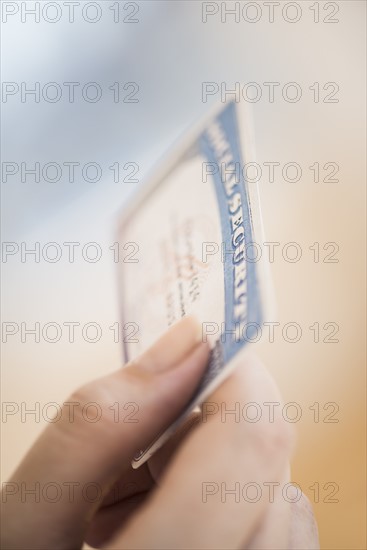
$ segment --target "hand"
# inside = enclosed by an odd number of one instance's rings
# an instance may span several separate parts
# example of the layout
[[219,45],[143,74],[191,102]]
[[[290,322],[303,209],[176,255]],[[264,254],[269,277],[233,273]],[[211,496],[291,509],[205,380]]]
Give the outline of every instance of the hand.
[[[310,509],[303,497],[296,506],[282,499],[281,486],[288,481],[288,461],[292,446],[290,431],[281,417],[270,423],[265,418],[255,423],[240,421],[230,414],[222,423],[221,404],[229,409],[236,403],[280,401],[277,389],[268,374],[255,358],[247,358],[240,367],[210,398],[203,408],[209,414],[194,417],[146,464],[137,470],[132,470],[130,462],[136,451],[146,446],[176,418],[193,393],[205,369],[209,353],[207,345],[201,342],[201,329],[192,318],[185,318],[167,332],[151,349],[119,371],[86,385],[74,393],[65,405],[59,420],[47,427],[4,488],[2,496],[2,549],[80,549],[85,539],[93,545],[119,549],[126,548],[209,548],[318,548],[316,526]],[[270,502],[268,491],[263,491],[257,503],[224,491],[249,484],[264,487],[264,483],[275,483],[274,502]],[[137,409],[136,422],[117,421],[111,404],[131,405]],[[85,404],[97,403],[101,412],[96,422],[88,421],[85,414]]]

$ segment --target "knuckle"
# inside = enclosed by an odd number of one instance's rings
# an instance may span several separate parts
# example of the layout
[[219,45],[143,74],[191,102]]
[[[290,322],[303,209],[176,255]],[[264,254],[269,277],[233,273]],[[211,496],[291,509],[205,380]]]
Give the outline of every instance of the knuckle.
[[306,495],[302,493],[301,498],[296,502],[292,503],[291,512],[292,510],[291,518],[290,541],[292,548],[300,548],[319,549],[319,543],[318,526],[314,514],[312,504]]
[[74,391],[71,396],[70,401],[78,403],[82,406],[85,406],[91,403],[100,403],[104,402],[108,398],[104,384],[99,381],[93,381],[81,386]]
[[113,393],[112,395],[111,389],[104,379],[93,381],[81,386],[72,393],[68,401],[73,405],[73,422],[86,424],[86,422],[89,424],[98,423],[102,418],[105,422],[111,415],[107,413],[109,408],[114,402]]
[[264,419],[255,424],[252,424],[250,428],[250,435],[251,443],[260,455],[266,458],[273,459],[277,455],[282,456],[290,452],[293,444],[293,428],[283,419],[275,418],[273,422]]
[[314,518],[314,516],[313,507],[309,498],[302,492],[301,498],[295,503],[298,513],[303,516],[308,517]]

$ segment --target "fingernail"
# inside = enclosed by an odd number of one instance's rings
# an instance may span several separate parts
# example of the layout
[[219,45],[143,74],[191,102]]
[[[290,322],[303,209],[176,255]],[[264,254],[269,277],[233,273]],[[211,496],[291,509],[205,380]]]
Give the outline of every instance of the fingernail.
[[168,330],[158,341],[139,357],[132,361],[145,371],[159,373],[173,369],[179,363],[202,341],[202,332],[200,323],[194,316],[186,316],[169,328]]

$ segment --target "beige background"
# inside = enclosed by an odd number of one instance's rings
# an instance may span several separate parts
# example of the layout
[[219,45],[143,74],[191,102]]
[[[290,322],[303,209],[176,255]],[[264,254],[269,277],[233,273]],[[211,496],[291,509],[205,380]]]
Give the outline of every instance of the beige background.
[[[302,339],[292,345],[277,335],[273,344],[263,338],[257,350],[279,383],[285,402],[298,402],[303,416],[297,424],[298,444],[293,463],[293,479],[315,501],[311,487],[320,484],[320,501],[314,504],[323,549],[366,549],[365,526],[365,249],[365,2],[339,2],[339,23],[332,25],[310,23],[308,2],[301,2],[307,16],[294,26],[281,23],[248,25],[222,24],[216,19],[204,26],[200,20],[200,2],[151,3],[140,26],[128,30],[121,46],[122,63],[131,69],[128,77],[145,83],[143,99],[134,111],[126,112],[128,127],[112,112],[88,111],[84,116],[98,119],[93,133],[86,123],[80,130],[86,134],[74,144],[72,125],[69,132],[52,117],[74,117],[79,113],[59,110],[25,114],[24,107],[7,111],[7,129],[16,124],[17,116],[39,121],[15,140],[9,130],[7,157],[19,159],[31,148],[27,158],[54,158],[111,160],[110,149],[123,161],[138,159],[143,174],[187,122],[206,110],[200,96],[202,81],[233,82],[298,81],[303,87],[305,99],[295,104],[261,101],[253,106],[258,161],[299,162],[304,173],[300,182],[291,184],[278,179],[272,184],[263,177],[260,184],[265,229],[269,241],[300,243],[303,253],[299,263],[287,263],[277,250],[272,268],[280,325],[295,321],[302,327]],[[6,241],[102,242],[105,254],[98,264],[60,262],[56,264],[11,261],[3,265],[3,321],[34,323],[78,321],[82,324],[95,320],[104,328],[101,342],[89,344],[78,337],[73,345],[63,337],[58,344],[21,342],[18,335],[2,347],[2,400],[28,404],[62,403],[76,385],[113,370],[121,365],[121,350],[108,327],[119,319],[113,263],[107,247],[114,241],[115,213],[130,189],[103,180],[103,185],[83,187],[83,194],[68,185],[54,189],[19,186],[4,190],[6,213],[4,227]],[[46,66],[43,80],[64,78],[66,66],[74,62],[76,74],[84,62],[91,63],[84,80],[94,80],[108,56],[105,26],[92,31],[100,33],[101,55],[78,49],[72,62],[66,38],[78,45],[75,29],[54,26],[53,33],[41,26],[35,28],[16,26],[4,28],[4,56],[13,57],[12,66],[5,64],[5,79],[21,79],[23,66],[32,80],[43,77],[38,68]],[[6,479],[44,426],[29,415],[24,423],[18,413],[2,424],[2,480]],[[339,83],[338,104],[313,103],[308,87],[316,81]],[[337,162],[340,168],[338,183],[314,183],[309,166],[316,162]],[[338,343],[314,343],[309,326],[316,322],[339,324]],[[314,262],[309,247],[316,241],[322,246],[331,241],[339,245],[338,263]],[[30,50],[11,48],[22,34],[39,33]],[[58,151],[50,149],[46,117],[50,117],[56,146],[71,140],[70,146]],[[336,423],[325,423],[324,404],[337,403]],[[337,503],[327,502],[327,483],[338,484]],[[316,401],[320,407],[320,421],[315,423],[311,407]],[[85,42],[96,40],[90,29],[81,28]],[[111,69],[114,78],[121,63],[117,55]],[[147,49],[152,53],[152,62],[143,64]],[[119,40],[115,26],[108,40]],[[51,59],[61,61],[51,72]],[[99,131],[105,122],[110,131]],[[42,42],[52,54],[46,55]]]

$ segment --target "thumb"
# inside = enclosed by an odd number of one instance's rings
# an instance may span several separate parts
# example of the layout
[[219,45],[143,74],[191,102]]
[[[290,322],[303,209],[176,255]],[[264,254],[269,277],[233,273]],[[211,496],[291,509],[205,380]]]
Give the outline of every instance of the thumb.
[[65,402],[57,421],[49,425],[32,448],[3,490],[2,500],[3,548],[77,548],[81,546],[87,524],[111,485],[124,471],[131,467],[130,462],[137,450],[146,446],[175,419],[192,395],[205,369],[209,354],[208,345],[201,343],[201,327],[193,318],[186,317],[175,325],[154,345],[145,353],[122,369],[112,374],[87,384],[78,390]]

